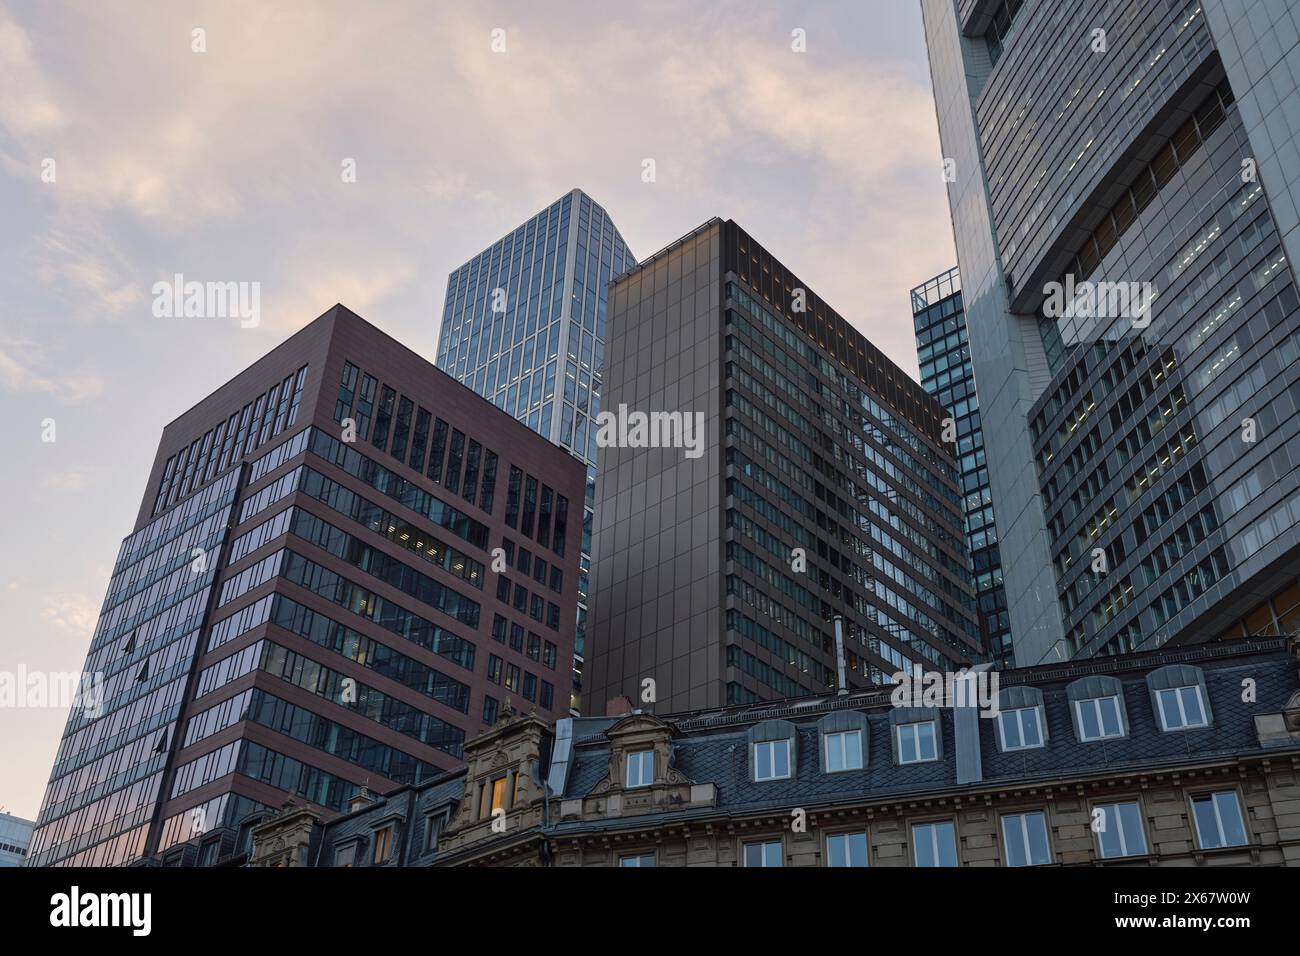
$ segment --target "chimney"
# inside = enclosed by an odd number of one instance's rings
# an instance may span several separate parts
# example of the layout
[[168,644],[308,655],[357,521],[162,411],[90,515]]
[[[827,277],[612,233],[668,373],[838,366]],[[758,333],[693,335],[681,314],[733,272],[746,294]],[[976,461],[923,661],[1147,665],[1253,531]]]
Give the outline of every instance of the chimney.
[[349,803],[349,812],[355,812],[371,804],[373,800],[366,786],[362,785],[361,789],[351,799]]
[[631,699],[624,695],[608,701],[605,708],[605,716],[610,717],[624,716],[632,712],[633,709]]

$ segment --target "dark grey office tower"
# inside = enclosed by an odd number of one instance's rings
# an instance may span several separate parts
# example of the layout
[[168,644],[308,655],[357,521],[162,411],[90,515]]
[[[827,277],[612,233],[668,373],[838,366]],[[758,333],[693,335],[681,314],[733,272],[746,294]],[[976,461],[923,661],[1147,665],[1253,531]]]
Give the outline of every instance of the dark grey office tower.
[[1300,244],[1300,8],[1269,0],[1041,0],[922,0],[923,12],[993,498],[1004,563],[1004,578],[1017,664],[1294,629],[1300,624],[1300,417],[1300,307],[1293,268]]
[[910,291],[922,387],[952,415],[956,446],[956,456],[964,500],[966,534],[972,562],[973,579],[988,655],[1002,667],[1014,667],[1011,636],[1002,579],[1002,565],[990,488],[981,420],[970,358],[959,271],[952,268]]
[[[899,669],[951,670],[979,656],[981,649],[963,529],[962,497],[954,460],[942,441],[943,408],[733,222],[713,219],[611,283],[604,411],[619,418],[619,441],[602,449],[593,544],[594,627],[589,669],[590,711],[619,696],[660,709],[700,708],[825,692],[838,686],[834,617],[844,617],[846,685],[854,687],[884,683]],[[695,443],[665,441],[672,415],[696,426]],[[637,414],[649,414],[652,425],[637,436]]]

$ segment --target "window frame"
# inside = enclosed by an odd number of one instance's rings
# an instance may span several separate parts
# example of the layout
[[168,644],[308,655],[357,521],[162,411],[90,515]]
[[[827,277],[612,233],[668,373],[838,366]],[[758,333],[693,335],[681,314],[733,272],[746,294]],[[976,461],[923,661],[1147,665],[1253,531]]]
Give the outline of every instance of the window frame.
[[[863,770],[862,730],[858,729],[827,731],[822,735],[823,745],[823,759],[824,773],[840,773]],[[839,754],[842,765],[836,769],[831,766],[831,746],[832,738],[839,738]],[[851,751],[857,766],[851,766],[848,758]],[[855,738],[855,743],[851,746],[846,739],[851,736]]]
[[[1121,739],[1127,736],[1121,700],[1119,695],[1106,695],[1104,696],[1079,699],[1073,701],[1075,712],[1075,719],[1078,730],[1080,742],[1093,742],[1105,740]],[[1105,733],[1105,723],[1102,717],[1100,702],[1108,700],[1114,702],[1114,713],[1119,732],[1112,734]],[[1085,704],[1094,704],[1098,729],[1103,732],[1097,736],[1085,736],[1086,730],[1082,709]]]
[[[654,748],[648,748],[627,752],[625,759],[624,785],[626,789],[639,789],[651,786],[654,782]],[[649,777],[645,779],[645,757],[649,757]],[[639,782],[633,782],[632,775],[634,765],[638,770],[637,778]]]
[[[1187,794],[1189,811],[1192,821],[1197,849],[1201,851],[1208,851],[1238,849],[1251,846],[1253,834],[1249,827],[1244,802],[1238,789],[1233,787],[1221,790],[1205,790]],[[1216,798],[1230,794],[1233,798],[1244,839],[1242,843],[1223,843],[1213,846],[1208,846],[1204,843],[1199,817],[1196,812],[1196,804],[1198,800],[1209,799],[1215,812],[1215,821],[1221,835],[1225,835],[1222,818]]]
[[[752,866],[748,860],[748,847],[760,847],[760,863],[753,868],[785,868],[784,838],[780,836],[773,838],[760,838],[741,842],[741,851],[740,855],[742,867],[748,868]],[[767,859],[767,848],[777,846],[779,853],[777,864],[768,864]]]
[[1138,834],[1143,842],[1141,852],[1132,852],[1128,850],[1127,843],[1122,827],[1118,831],[1123,852],[1117,855],[1107,855],[1101,839],[1101,831],[1090,826],[1096,840],[1098,858],[1104,860],[1116,860],[1129,859],[1150,855],[1151,851],[1147,835],[1147,823],[1144,809],[1140,797],[1110,797],[1105,802],[1097,801],[1091,803],[1089,817],[1091,822],[1093,813],[1098,809],[1107,809],[1131,804],[1137,808]]
[[[1201,685],[1192,684],[1168,688],[1161,688],[1155,691],[1157,706],[1162,732],[1176,732],[1185,730],[1202,729],[1210,726],[1209,714]],[[1171,727],[1168,722],[1165,700],[1165,694],[1173,694],[1177,703],[1179,716],[1186,717],[1182,694],[1186,690],[1194,691],[1197,705],[1200,711],[1200,723],[1186,723]]]
[[[791,748],[791,741],[789,737],[766,741],[756,741],[751,744],[755,782],[768,782],[789,779],[793,777],[793,766]],[[776,774],[777,764],[775,757],[775,748],[779,744],[785,748],[786,762],[786,772],[782,774]],[[760,773],[760,748],[770,747],[771,759],[767,762],[772,773],[766,776]]]
[[960,845],[956,818],[950,817],[936,817],[936,818],[916,820],[909,822],[908,837],[911,848],[912,866],[918,868],[949,868],[938,862],[941,858],[937,836],[932,838],[930,842],[936,862],[933,866],[923,865],[917,860],[917,849],[919,845],[916,832],[918,828],[932,828],[946,824],[950,827],[952,838],[952,846],[954,863],[953,868],[960,867],[961,863],[958,850]]
[[[894,728],[896,740],[896,747],[899,766],[939,761],[936,719],[929,718],[922,720],[896,724]],[[934,754],[929,757],[922,756],[921,739],[919,732],[914,733],[917,759],[905,759],[903,741],[903,731],[908,728],[918,728],[924,725],[930,728],[929,742]]]
[[[1003,847],[1003,866],[1010,868],[1026,868],[1053,864],[1055,860],[1052,848],[1051,833],[1046,808],[1029,808],[1000,814],[999,819],[999,828],[1001,832]],[[1036,817],[1041,818],[1047,858],[1041,863],[1032,862],[1032,850],[1028,828],[1024,822],[1027,818]],[[1023,848],[1026,861],[1024,864],[1011,864],[1011,842],[1007,827],[1007,821],[1013,818],[1021,819],[1021,830],[1024,842]]]
[[[657,859],[654,850],[647,851],[636,851],[620,854],[617,859],[617,867],[622,868],[626,867],[633,868],[658,868]],[[651,862],[647,864],[642,861],[648,858]],[[628,862],[634,860],[638,862]]]
[[[1035,749],[1040,749],[1045,746],[1045,738],[1043,732],[1043,718],[1039,708],[1036,704],[1030,706],[999,710],[997,723],[1000,744],[1003,751],[1008,752]],[[1033,714],[1038,743],[1025,743],[1025,727],[1021,716],[1027,711]],[[1016,715],[1016,728],[1021,742],[1016,744],[1009,743],[1006,734],[1006,727],[1003,720],[1010,715]]]
[[[825,833],[824,840],[824,865],[828,868],[869,868],[871,855],[869,834],[867,829],[864,827],[859,829],[851,829],[837,830]],[[831,862],[831,841],[835,839],[854,837],[861,836],[863,841],[864,862],[859,867],[849,861],[839,865]],[[845,848],[845,857],[846,861],[852,858],[847,842]]]

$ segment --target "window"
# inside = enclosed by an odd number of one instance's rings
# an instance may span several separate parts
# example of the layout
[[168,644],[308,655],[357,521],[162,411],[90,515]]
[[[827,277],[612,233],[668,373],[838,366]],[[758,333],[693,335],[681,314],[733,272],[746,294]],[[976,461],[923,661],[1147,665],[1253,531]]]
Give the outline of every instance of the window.
[[830,867],[866,867],[868,863],[867,836],[865,832],[844,833],[827,835],[826,865]]
[[439,839],[447,818],[445,813],[430,813],[425,816],[424,852],[434,852],[437,848]]
[[825,768],[828,773],[862,769],[861,732],[857,730],[827,733],[824,737],[825,757]]
[[1224,791],[1193,798],[1192,803],[1198,841],[1202,849],[1210,849],[1245,845],[1248,841],[1236,791]]
[[645,854],[634,854],[619,856],[618,867],[656,867],[654,853],[647,853]]
[[1140,807],[1136,801],[1098,805],[1093,808],[1092,827],[1097,834],[1101,857],[1109,858],[1143,855],[1147,852]]
[[957,860],[954,823],[950,821],[938,821],[933,823],[916,824],[911,827],[914,864],[918,867],[957,867]]
[[1002,817],[1003,832],[1006,855],[1006,865],[1016,867],[1048,864],[1050,855],[1045,815],[1041,810],[1026,813],[1006,815]]
[[539,703],[544,709],[549,710],[553,708],[554,704],[554,686],[546,681],[542,681],[539,697]]
[[745,843],[743,847],[743,859],[745,867],[783,867],[783,849],[781,840],[767,841]]
[[1075,707],[1081,740],[1090,741],[1123,736],[1119,699],[1113,696],[1075,701]]
[[1163,730],[1170,731],[1208,726],[1209,722],[1202,701],[1200,687],[1193,685],[1159,690],[1156,695]]
[[490,815],[498,809],[506,809],[507,789],[508,784],[507,777],[503,775],[493,780],[489,789],[490,802],[489,802],[486,815]]
[[896,728],[899,760],[900,764],[905,764],[938,760],[934,721],[925,721],[900,725]]
[[390,824],[375,832],[374,849],[372,861],[375,865],[387,862],[392,851],[393,837],[393,826]]
[[348,844],[336,847],[334,853],[334,866],[346,868],[355,866],[357,845],[354,841]]
[[998,722],[1004,751],[1035,748],[1043,746],[1039,712],[1037,707],[999,711]]
[[653,783],[654,771],[653,750],[647,750],[629,753],[627,759],[626,786],[630,788],[648,786]]
[[482,718],[484,723],[490,725],[495,724],[498,714],[499,703],[495,698],[485,695],[483,707]]
[[762,781],[784,779],[791,777],[789,745],[789,739],[782,740],[758,742],[753,745],[754,751],[755,781]]
[[544,643],[543,656],[543,662],[549,669],[555,669],[557,661],[557,657],[558,647],[553,643],[548,641]]

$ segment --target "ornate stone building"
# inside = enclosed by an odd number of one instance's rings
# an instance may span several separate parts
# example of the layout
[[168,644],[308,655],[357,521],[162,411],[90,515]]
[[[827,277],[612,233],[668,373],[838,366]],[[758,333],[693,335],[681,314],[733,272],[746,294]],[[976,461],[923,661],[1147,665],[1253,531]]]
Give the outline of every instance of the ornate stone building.
[[322,825],[310,810],[291,808],[255,827],[250,865],[505,866],[743,866],[1300,865],[1300,653],[1294,638],[1212,644],[997,673],[996,715],[978,706],[896,706],[888,689],[666,716],[635,711],[616,717],[563,719],[553,728],[536,717],[506,713],[492,729],[466,745],[467,768],[421,785],[354,802],[354,811]]

